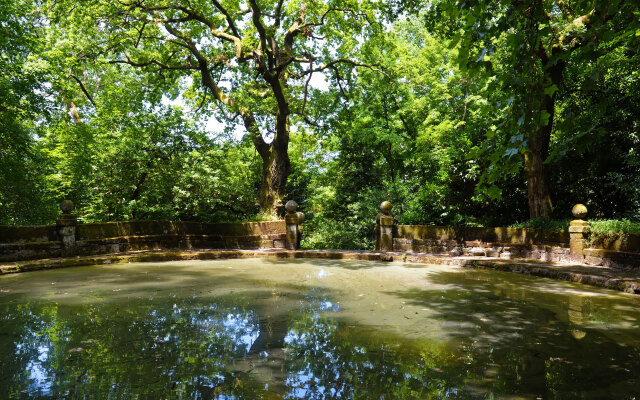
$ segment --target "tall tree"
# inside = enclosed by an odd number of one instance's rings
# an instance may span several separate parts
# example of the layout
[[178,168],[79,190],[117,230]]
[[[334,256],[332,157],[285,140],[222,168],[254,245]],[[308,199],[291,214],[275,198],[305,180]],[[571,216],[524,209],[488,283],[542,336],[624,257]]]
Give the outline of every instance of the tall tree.
[[37,12],[38,2],[18,1],[0,1],[0,223],[22,224],[29,223],[42,223],[57,212],[52,206],[56,202],[43,192],[43,172],[49,168],[46,160],[38,150],[39,144],[36,138],[44,124],[48,119],[51,106],[47,96],[51,93],[44,84],[46,80],[46,72],[35,55],[43,48],[42,33],[47,25]]
[[[444,0],[437,3],[431,17],[440,12],[454,22],[452,29],[447,29],[456,44],[460,42],[459,64],[470,70],[481,68],[499,78],[500,82],[513,94],[508,102],[511,121],[502,124],[504,135],[508,140],[503,141],[503,145],[494,147],[509,162],[499,161],[508,166],[522,156],[527,183],[530,218],[549,217],[553,209],[549,190],[548,173],[546,165],[553,128],[559,89],[565,84],[565,69],[570,62],[587,64],[595,61],[599,42],[604,39],[623,38],[634,32],[638,24],[636,15],[638,5],[637,1],[608,1],[580,0],[576,1],[548,0],[522,1],[484,0],[469,2]],[[495,168],[487,174],[490,182],[504,174],[505,168]],[[492,61],[494,54],[503,65],[500,69]]]
[[273,214],[285,195],[285,184],[290,171],[288,151],[291,115],[304,113],[310,77],[313,73],[332,68],[343,62],[353,67],[360,64],[346,57],[358,50],[365,27],[372,26],[374,14],[368,3],[348,0],[331,0],[326,2],[306,1],[213,0],[209,1],[127,0],[120,2],[104,2],[80,7],[74,2],[55,2],[53,7],[55,20],[84,35],[76,34],[81,40],[88,40],[92,45],[76,51],[76,59],[96,58],[99,51],[110,62],[140,67],[161,77],[178,80],[184,78],[193,83],[191,98],[202,97],[203,105],[209,95],[231,121],[239,118],[262,161],[262,172],[259,202],[262,212]]

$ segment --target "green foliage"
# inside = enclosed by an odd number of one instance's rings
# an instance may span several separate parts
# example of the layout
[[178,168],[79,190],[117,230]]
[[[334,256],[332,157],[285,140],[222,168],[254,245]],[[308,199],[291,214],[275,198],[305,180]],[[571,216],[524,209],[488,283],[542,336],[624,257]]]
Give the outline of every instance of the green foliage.
[[[588,221],[590,229],[589,240],[589,245],[597,247],[606,247],[619,240],[624,244],[628,238],[629,234],[640,235],[640,222],[624,219],[616,220],[595,219]],[[554,231],[568,231],[569,227],[570,219],[560,220],[554,220],[546,218],[538,218],[525,221],[520,223],[512,224],[511,227],[544,229]]]
[[302,244],[302,248],[357,249],[372,249],[375,241],[374,234],[375,215],[379,212],[378,206],[386,197],[378,177],[381,173],[372,149],[365,147],[358,137],[343,137],[338,145],[341,150],[335,159],[326,161],[324,167],[327,173],[315,177],[312,182],[313,188],[303,210],[308,213]]
[[640,235],[640,222],[636,222],[625,219],[620,220],[590,220],[589,222],[590,230],[589,241],[591,245],[599,247],[607,247],[611,244],[619,240],[625,245],[629,235],[629,234]]
[[[483,168],[478,188],[494,199],[499,199],[505,188],[504,176],[521,174],[524,154],[531,160],[545,161],[545,168],[553,172],[534,179],[551,179],[546,185],[537,184],[537,190],[529,191],[529,198],[533,200],[545,194],[548,185],[554,202],[558,199],[556,218],[564,214],[568,202],[575,202],[576,185],[583,185],[572,175],[569,185],[557,184],[567,177],[562,168],[555,168],[559,153],[567,161],[585,156],[585,168],[606,169],[602,175],[607,181],[620,176],[629,176],[625,165],[622,172],[612,171],[605,160],[593,160],[587,149],[601,131],[615,136],[618,129],[624,130],[625,141],[630,136],[628,120],[620,124],[638,102],[627,102],[619,108],[607,108],[610,100],[616,103],[632,93],[617,85],[614,70],[630,68],[627,73],[618,76],[628,78],[632,88],[635,84],[633,61],[639,42],[636,33],[639,26],[636,2],[596,2],[590,1],[554,2],[550,1],[510,2],[488,0],[470,3],[454,0],[441,0],[432,2],[425,19],[430,28],[450,40],[450,45],[458,49],[456,63],[465,76],[489,78],[491,87],[488,99],[493,110],[487,120],[486,139],[478,146],[474,156],[489,161]],[[619,204],[632,189],[612,190],[599,184],[589,185],[589,189],[600,187],[603,193],[616,198],[615,207],[628,210],[629,204]],[[623,155],[616,151],[615,156],[624,164],[638,157]],[[526,165],[532,175],[528,178],[533,182],[534,168]],[[568,174],[579,172],[581,168],[573,167]],[[575,108],[566,106],[575,102],[582,103]],[[619,125],[613,131],[607,125]],[[606,210],[609,215],[621,211]],[[620,64],[610,63],[615,58]]]
[[[563,230],[572,205],[585,202],[594,218],[635,221],[640,215],[640,73],[638,21],[626,3],[595,3],[599,18],[593,28],[574,23],[574,18],[590,11],[594,3],[580,0],[565,10],[554,9],[553,2],[518,3],[488,0],[474,3],[440,0],[422,6],[417,2],[388,2],[384,5],[340,0],[325,2],[285,2],[283,26],[294,24],[304,3],[308,22],[321,17],[330,8],[363,6],[360,13],[327,12],[325,23],[295,37],[296,55],[312,54],[313,62],[292,62],[280,83],[291,109],[288,148],[290,170],[285,197],[296,200],[306,215],[304,248],[373,248],[377,208],[384,199],[395,204],[392,213],[399,223],[468,226],[516,226]],[[203,221],[249,221],[268,217],[257,213],[262,161],[250,136],[245,134],[238,109],[223,107],[203,85],[196,61],[149,17],[148,9],[122,14],[118,3],[82,4],[66,1],[33,4],[22,2],[0,2],[0,224],[54,223],[61,199],[72,199],[83,222],[137,219],[169,219]],[[233,42],[208,39],[211,31],[190,20],[180,26],[198,42],[204,55],[220,69],[213,75],[219,88],[252,111],[265,138],[273,138],[277,101],[250,64],[237,61]],[[547,157],[544,161],[555,210],[552,219],[537,219],[515,224],[528,218],[527,178],[522,164],[534,131],[550,126]],[[190,2],[222,27],[227,23],[210,2]],[[244,46],[258,48],[258,34],[247,18]],[[364,68],[344,62],[327,65],[337,57],[356,56]],[[561,80],[548,80],[549,67],[562,63]],[[224,1],[224,5],[237,12],[244,6],[236,1]],[[260,2],[260,6],[273,13],[276,2]],[[540,108],[544,98],[555,101],[552,109]],[[204,126],[211,117],[223,122],[214,128]],[[157,17],[180,17],[182,13],[174,10]],[[577,39],[554,47],[563,36]],[[154,60],[182,69],[163,69]],[[316,67],[312,81],[303,71]],[[145,67],[127,65],[130,60],[140,61]],[[389,22],[381,25],[375,19],[384,16]],[[146,36],[138,30],[144,24]]]
[[568,231],[569,227],[570,219],[562,220],[556,220],[545,218],[535,218],[522,222],[510,225],[510,227],[521,228],[529,228],[542,229],[554,231]]
[[35,4],[21,1],[1,1],[0,6],[0,224],[18,224],[41,223],[49,221],[56,212],[55,202],[44,188],[43,177],[48,170],[47,160],[39,151],[38,135],[49,116],[50,106],[46,98],[48,91],[42,80],[44,74],[33,55],[42,49],[42,42],[39,37],[43,29]]

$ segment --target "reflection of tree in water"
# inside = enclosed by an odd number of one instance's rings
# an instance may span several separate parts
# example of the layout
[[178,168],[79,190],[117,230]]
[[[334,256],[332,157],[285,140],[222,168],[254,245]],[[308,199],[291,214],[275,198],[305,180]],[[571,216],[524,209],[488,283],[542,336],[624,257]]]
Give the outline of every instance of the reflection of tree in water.
[[409,304],[434,311],[423,324],[437,324],[452,336],[429,340],[410,340],[335,317],[339,307],[326,290],[304,287],[257,288],[245,293],[204,300],[196,298],[142,299],[78,305],[37,302],[0,304],[0,386],[7,397],[83,398],[197,398],[240,399],[272,398],[303,399],[400,399],[481,398],[518,394],[527,397],[581,398],[633,393],[639,382],[640,356],[638,345],[623,347],[588,326],[595,316],[600,320],[608,318],[599,300],[580,297],[563,298],[566,305],[553,309],[537,306],[541,304],[563,304],[559,294],[523,290],[522,285],[502,286],[480,274],[432,274],[429,279],[440,288],[391,292]]
[[456,356],[447,350],[446,346],[429,343],[418,343],[384,335],[366,328],[339,323],[318,311],[335,306],[326,300],[318,300],[306,308],[299,318],[291,324],[289,332],[285,340],[289,357],[286,382],[288,393],[284,398],[293,399],[403,399],[457,398],[465,376],[451,374],[451,370],[463,366]]
[[[468,273],[446,272],[430,275],[429,280],[435,284],[450,285],[448,290],[437,289],[411,290],[393,293],[414,305],[429,308],[437,313],[430,318],[445,326],[454,327],[451,333],[459,343],[458,350],[466,359],[468,374],[465,392],[491,393],[501,395],[519,394],[530,397],[577,398],[625,398],[630,394],[637,395],[640,382],[640,349],[638,342],[637,319],[633,323],[630,335],[621,328],[608,327],[607,333],[619,338],[629,338],[632,345],[617,342],[600,331],[592,328],[588,324],[616,319],[605,296],[588,298],[580,294],[560,291],[545,280],[535,280],[536,287],[531,287],[532,281],[524,277],[508,277],[517,284],[506,281],[492,271],[473,271]],[[618,313],[618,322],[625,314]]]
[[224,393],[234,398],[255,398],[262,390],[251,383],[245,374],[233,372],[233,360],[244,355],[258,335],[257,316],[246,308],[233,303],[199,304],[191,299],[176,299],[170,303],[160,304],[156,301],[137,299],[127,303],[62,306],[55,303],[3,304],[1,312],[2,333],[1,337],[3,389],[10,397],[53,397],[79,398],[87,396],[95,398],[130,398],[142,394],[148,398],[181,397],[197,398],[214,396]]

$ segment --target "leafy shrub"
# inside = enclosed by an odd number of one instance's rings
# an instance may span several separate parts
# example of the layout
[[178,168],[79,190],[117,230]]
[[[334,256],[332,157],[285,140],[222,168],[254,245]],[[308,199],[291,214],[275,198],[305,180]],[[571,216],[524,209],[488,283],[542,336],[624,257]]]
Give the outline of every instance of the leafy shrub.
[[510,227],[519,228],[528,228],[543,229],[553,231],[567,231],[569,227],[570,219],[556,220],[545,218],[535,218],[526,221],[510,225]]
[[589,245],[601,247],[607,247],[619,239],[624,243],[627,241],[629,234],[633,234],[640,235],[640,222],[634,222],[627,219],[623,219],[621,220],[593,220],[589,221],[591,232],[589,240]]

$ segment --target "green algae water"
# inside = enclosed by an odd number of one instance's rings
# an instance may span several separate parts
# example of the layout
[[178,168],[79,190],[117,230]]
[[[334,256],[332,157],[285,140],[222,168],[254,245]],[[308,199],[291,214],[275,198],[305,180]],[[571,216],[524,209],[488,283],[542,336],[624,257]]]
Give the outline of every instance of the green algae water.
[[0,277],[0,398],[137,399],[516,399],[640,398],[640,297],[568,283],[507,273],[437,266],[325,260],[281,260],[253,259],[133,264],[51,270]]

